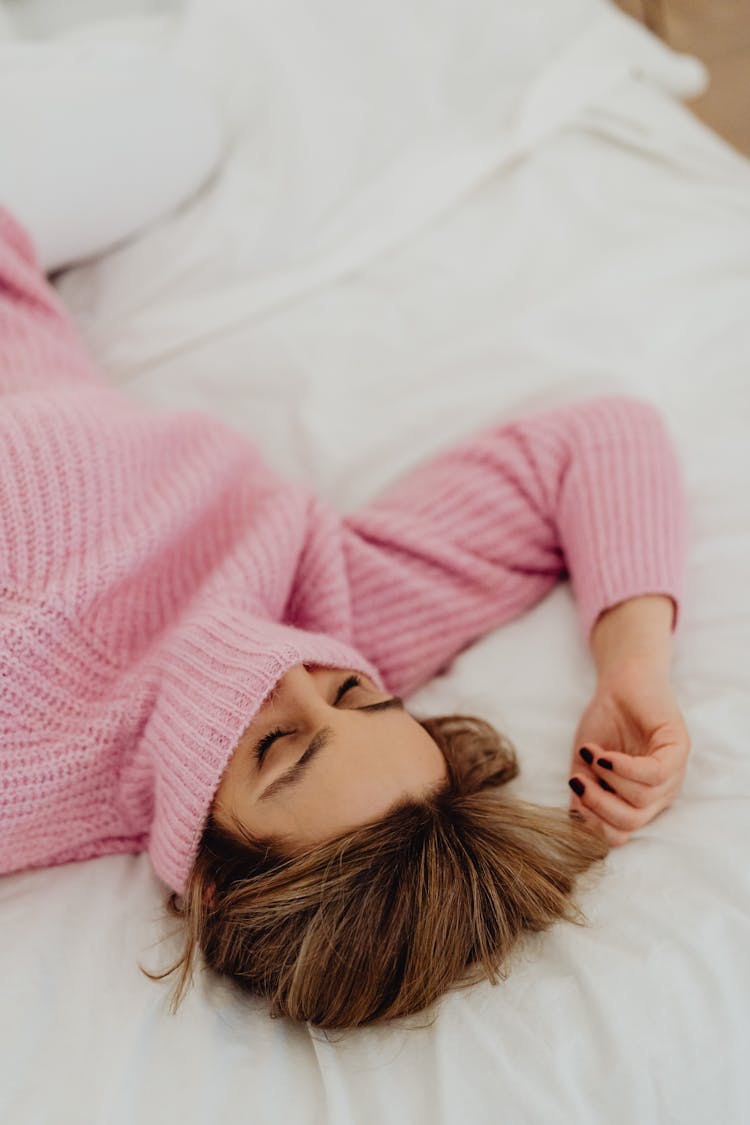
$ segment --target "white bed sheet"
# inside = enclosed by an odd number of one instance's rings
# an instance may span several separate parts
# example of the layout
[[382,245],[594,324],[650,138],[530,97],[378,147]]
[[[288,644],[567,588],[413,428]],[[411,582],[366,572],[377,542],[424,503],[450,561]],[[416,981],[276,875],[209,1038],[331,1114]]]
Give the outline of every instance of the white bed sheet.
[[[145,980],[136,965],[165,965],[177,943],[159,945],[164,891],[145,857],[113,857],[0,879],[0,1121],[14,1123],[284,1122],[371,1125],[393,1122],[613,1125],[742,1125],[750,1119],[750,674],[750,444],[750,166],[674,101],[701,86],[701,67],[666,50],[603,3],[569,4],[569,24],[513,14],[485,23],[503,5],[413,4],[392,33],[406,61],[395,76],[373,46],[367,99],[351,100],[353,70],[320,65],[355,30],[340,0],[320,4],[340,36],[335,44],[298,34],[293,66],[283,51],[303,2],[240,4],[192,3],[173,48],[212,83],[236,130],[237,145],[225,170],[200,198],[111,254],[66,272],[57,282],[97,357],[126,392],[158,408],[202,407],[240,428],[289,476],[306,478],[348,511],[409,466],[486,420],[608,389],[638,393],[662,407],[685,462],[691,524],[688,588],[673,674],[694,742],[682,797],[581,884],[587,928],[559,925],[520,944],[508,981],[449,994],[423,1030],[397,1023],[332,1037],[267,1017],[264,1005],[203,974],[175,1018],[167,1013],[168,989]],[[480,641],[408,702],[421,715],[461,708],[490,718],[516,742],[522,767],[512,790],[531,801],[568,806],[567,767],[574,727],[594,685],[593,667],[576,634],[574,605],[567,582],[526,615]],[[471,36],[455,34],[459,12],[472,11],[485,65],[457,79]],[[401,99],[405,121],[400,143],[383,126]],[[422,65],[422,101],[405,97],[410,69]],[[448,89],[453,96],[453,123],[436,112]],[[403,10],[390,0],[377,8],[383,21]],[[435,26],[431,57],[419,32]]]

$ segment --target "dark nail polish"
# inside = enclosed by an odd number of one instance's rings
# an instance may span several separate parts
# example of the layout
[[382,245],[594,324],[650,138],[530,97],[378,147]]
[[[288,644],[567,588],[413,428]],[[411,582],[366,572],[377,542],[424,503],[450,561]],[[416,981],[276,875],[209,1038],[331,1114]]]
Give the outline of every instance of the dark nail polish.
[[603,758],[597,759],[597,764],[602,767],[611,770],[614,768],[611,762]]
[[576,778],[571,778],[568,783],[570,787],[579,797],[583,795],[585,791],[585,788],[583,784],[580,780]]
[[599,785],[605,790],[612,793],[616,792],[614,788],[609,785],[605,780],[599,778]]
[[586,763],[590,765],[593,761],[593,755],[590,750],[584,747],[579,750],[579,755]]

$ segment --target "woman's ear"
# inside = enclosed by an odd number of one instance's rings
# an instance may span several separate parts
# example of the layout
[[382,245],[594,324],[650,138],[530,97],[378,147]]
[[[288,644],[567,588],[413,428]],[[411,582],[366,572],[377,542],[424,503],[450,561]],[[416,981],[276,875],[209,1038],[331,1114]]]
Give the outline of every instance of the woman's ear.
[[212,883],[206,886],[203,893],[203,907],[209,911],[214,909],[216,904],[216,890],[215,885]]

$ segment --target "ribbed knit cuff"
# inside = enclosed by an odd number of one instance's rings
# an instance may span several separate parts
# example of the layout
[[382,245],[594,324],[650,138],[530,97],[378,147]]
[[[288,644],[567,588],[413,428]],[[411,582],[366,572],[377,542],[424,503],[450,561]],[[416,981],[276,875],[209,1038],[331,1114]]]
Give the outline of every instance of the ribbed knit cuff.
[[301,663],[356,669],[370,676],[379,688],[385,687],[377,669],[349,645],[333,637],[267,621],[239,608],[211,606],[210,610],[203,609],[171,636],[169,656],[159,668],[160,683],[158,700],[144,736],[144,746],[154,766],[154,806],[152,827],[148,848],[155,871],[171,887],[182,894],[192,867],[211,802],[225,769],[244,732],[279,679],[290,668]]
[[578,607],[580,634],[587,648],[598,614],[626,599],[646,594],[666,594],[676,602],[672,633],[678,632],[685,589],[688,516],[682,467],[660,412],[649,404],[626,399],[628,406],[621,413],[610,406],[597,412],[595,433],[582,436],[577,455],[563,486],[560,524],[563,531],[563,545]]

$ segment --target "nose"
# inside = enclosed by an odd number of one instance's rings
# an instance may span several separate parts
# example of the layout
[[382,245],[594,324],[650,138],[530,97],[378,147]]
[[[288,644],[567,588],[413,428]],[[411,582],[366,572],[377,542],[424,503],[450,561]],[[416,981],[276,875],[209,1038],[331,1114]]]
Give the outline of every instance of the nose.
[[334,673],[334,669],[325,669],[314,666],[299,664],[289,669],[283,678],[284,702],[290,707],[301,712],[312,723],[327,720],[334,709],[327,702],[327,688],[330,678]]

